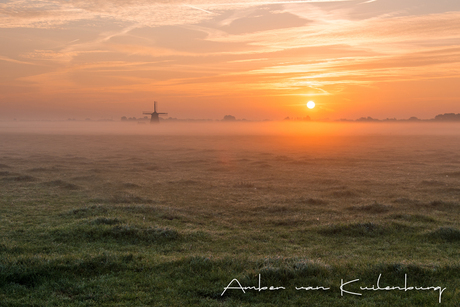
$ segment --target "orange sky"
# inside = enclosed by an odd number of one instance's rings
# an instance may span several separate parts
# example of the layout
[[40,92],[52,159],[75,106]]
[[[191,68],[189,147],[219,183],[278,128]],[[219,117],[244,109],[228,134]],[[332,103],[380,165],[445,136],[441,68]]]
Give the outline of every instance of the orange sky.
[[[309,116],[314,119],[358,118],[364,116],[379,118],[431,118],[440,113],[460,111],[460,0],[371,0],[243,1],[233,3],[222,0],[157,1],[85,0],[0,0],[0,120],[18,119],[119,118],[124,115],[142,117],[142,111],[151,110],[153,100],[159,101],[159,110],[177,118],[204,118],[221,119],[226,113],[241,118],[258,120]],[[316,101],[316,108],[310,111],[305,105],[308,100]]]

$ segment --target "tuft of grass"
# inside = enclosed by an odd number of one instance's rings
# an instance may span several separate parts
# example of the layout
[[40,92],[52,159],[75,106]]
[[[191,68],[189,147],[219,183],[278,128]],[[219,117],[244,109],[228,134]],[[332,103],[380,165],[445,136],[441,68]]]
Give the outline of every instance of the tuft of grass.
[[444,186],[447,184],[445,183],[440,181],[434,180],[424,180],[419,184],[426,186]]
[[425,208],[426,207],[437,210],[443,211],[447,211],[451,210],[460,209],[460,207],[459,203],[455,202],[446,201],[436,200],[437,201],[432,201],[427,204],[425,204]]
[[125,225],[120,226],[116,226],[103,234],[118,239],[129,241],[137,241],[151,243],[165,242],[166,241],[175,240],[179,238],[179,234],[176,230],[169,228],[151,227],[143,229],[135,226]]
[[93,220],[89,223],[95,225],[114,225],[119,224],[122,222],[116,218],[112,218],[100,217]]
[[350,198],[359,196],[356,192],[349,190],[338,190],[340,191],[335,191],[331,193],[332,195],[333,196],[337,198]]
[[59,171],[59,168],[55,167],[50,168],[40,167],[36,167],[34,168],[29,169],[26,171],[31,172],[46,172],[55,171]]
[[134,213],[149,214],[153,214],[158,213],[159,210],[160,209],[154,206],[146,206],[143,204],[134,204],[132,205],[125,205],[114,207],[117,211],[120,211],[126,213]]
[[272,205],[270,206],[262,206],[254,207],[250,210],[252,211],[261,212],[271,213],[269,214],[283,213],[292,212],[293,210],[293,208],[287,205]]
[[140,188],[141,186],[137,184],[128,182],[127,183],[123,183],[123,185],[122,186],[126,188]]
[[108,211],[107,207],[99,205],[95,205],[88,207],[78,208],[72,209],[60,215],[74,216],[80,218],[84,217],[107,213]]
[[13,177],[3,178],[3,180],[13,181],[20,182],[30,182],[38,180],[36,178],[29,175],[21,175],[19,176]]
[[45,258],[39,257],[22,256],[5,263],[4,269],[0,273],[0,289],[5,286],[14,284],[31,288],[35,288],[48,283],[53,280],[58,282],[67,280],[71,281],[78,277],[81,278],[97,276],[103,274],[112,274],[123,270],[127,268],[123,262],[121,257],[117,255],[111,255],[103,254],[94,256],[86,256],[82,259],[77,259],[68,257],[50,260]]
[[430,223],[434,223],[437,221],[432,217],[423,215],[415,214],[393,214],[388,217],[392,219],[407,221],[408,222],[417,222]]
[[121,204],[148,204],[157,203],[154,200],[134,195],[135,194],[117,194],[107,198],[96,198],[91,200],[91,202],[100,203]]
[[455,228],[447,227],[440,227],[440,228],[427,234],[428,237],[434,240],[442,240],[448,242],[460,242],[460,230]]
[[375,202],[369,205],[357,206],[352,206],[347,208],[348,210],[353,211],[363,212],[373,214],[377,214],[389,212],[392,208],[390,205],[386,205]]
[[136,244],[159,243],[177,240],[180,236],[176,230],[168,228],[154,227],[142,228],[131,225],[119,225],[112,227],[107,227],[111,224],[98,223],[93,226],[67,227],[54,230],[51,234],[52,239],[57,242],[66,243],[104,242],[106,243],[112,241],[127,244]]
[[329,203],[326,200],[314,198],[301,198],[296,201],[301,204],[312,205],[325,205]]
[[50,187],[56,187],[68,190],[76,190],[81,188],[77,185],[61,180],[54,180],[52,181],[51,181],[43,183],[43,185]]
[[318,231],[319,234],[329,236],[335,236],[339,235],[344,236],[358,237],[362,236],[367,237],[365,236],[373,237],[386,234],[390,232],[388,228],[382,225],[370,222],[365,223],[361,223],[347,224],[344,225],[340,224],[339,225],[333,224],[319,230]]
[[98,181],[101,179],[97,176],[93,175],[87,175],[83,176],[76,176],[72,177],[72,180],[82,181],[87,182]]
[[272,165],[266,162],[262,161],[254,161],[256,162],[251,162],[250,164],[260,168],[271,168],[272,166]]
[[392,201],[393,203],[400,204],[405,204],[405,205],[409,204],[413,205],[414,204],[419,204],[419,201],[417,200],[415,200],[407,198],[401,197],[403,198],[397,198]]
[[173,181],[168,182],[172,184],[187,185],[194,185],[199,183],[199,182],[194,180],[188,179],[181,179],[183,180]]

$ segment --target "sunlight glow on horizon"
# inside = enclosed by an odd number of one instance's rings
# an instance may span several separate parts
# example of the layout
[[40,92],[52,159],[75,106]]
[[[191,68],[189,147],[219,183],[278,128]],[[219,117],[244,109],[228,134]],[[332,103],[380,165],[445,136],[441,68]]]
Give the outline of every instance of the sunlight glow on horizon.
[[203,1],[199,0],[163,2],[138,0],[129,3],[105,1],[59,1],[44,0],[0,3],[0,35],[2,42],[0,49],[0,96],[1,118],[43,118],[139,116],[138,109],[158,99],[171,116],[179,118],[221,118],[226,114],[233,114],[237,117],[258,120],[300,116],[300,109],[290,106],[305,103],[303,98],[321,96],[321,105],[334,105],[330,108],[315,108],[317,118],[358,118],[362,116],[407,118],[411,116],[426,118],[447,112],[459,112],[457,85],[460,81],[460,2],[442,5],[423,0],[416,5],[409,1],[324,0],[302,1],[240,1],[232,4],[225,0]]

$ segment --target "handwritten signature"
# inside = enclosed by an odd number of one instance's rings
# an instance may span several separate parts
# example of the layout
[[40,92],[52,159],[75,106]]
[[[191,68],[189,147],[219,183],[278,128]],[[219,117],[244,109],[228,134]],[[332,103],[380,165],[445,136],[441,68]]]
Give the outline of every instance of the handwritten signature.
[[[392,291],[396,290],[405,292],[410,291],[438,291],[438,301],[441,303],[443,293],[446,289],[446,287],[436,286],[422,287],[408,286],[407,278],[407,274],[405,274],[404,285],[403,287],[399,286],[386,286],[382,287],[380,284],[382,274],[380,274],[375,285],[370,286],[358,287],[362,291]],[[238,279],[234,278],[224,289],[221,295],[222,297],[227,290],[241,290],[244,294],[248,290],[252,290],[260,292],[263,291],[272,291],[285,290],[286,288],[282,286],[261,286],[261,273],[258,276],[258,286],[242,286]],[[359,279],[356,279],[345,282],[342,278],[339,289],[342,297],[344,294],[360,296],[362,295],[362,293],[354,292],[345,289],[345,287],[359,281]],[[327,291],[331,288],[322,286],[305,286],[297,287],[296,285],[295,290],[316,291]]]

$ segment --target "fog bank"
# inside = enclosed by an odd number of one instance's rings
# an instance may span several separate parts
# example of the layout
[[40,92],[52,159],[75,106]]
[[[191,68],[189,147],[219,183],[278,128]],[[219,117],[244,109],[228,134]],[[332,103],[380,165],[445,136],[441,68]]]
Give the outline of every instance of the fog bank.
[[330,122],[310,122],[278,121],[255,122],[163,122],[156,124],[127,122],[59,121],[51,122],[41,121],[5,121],[0,123],[0,133],[53,134],[86,135],[179,135],[293,135],[304,135],[321,136],[332,135],[336,136],[345,135],[460,135],[460,123],[442,123],[428,122],[404,123],[394,122],[390,123]]

